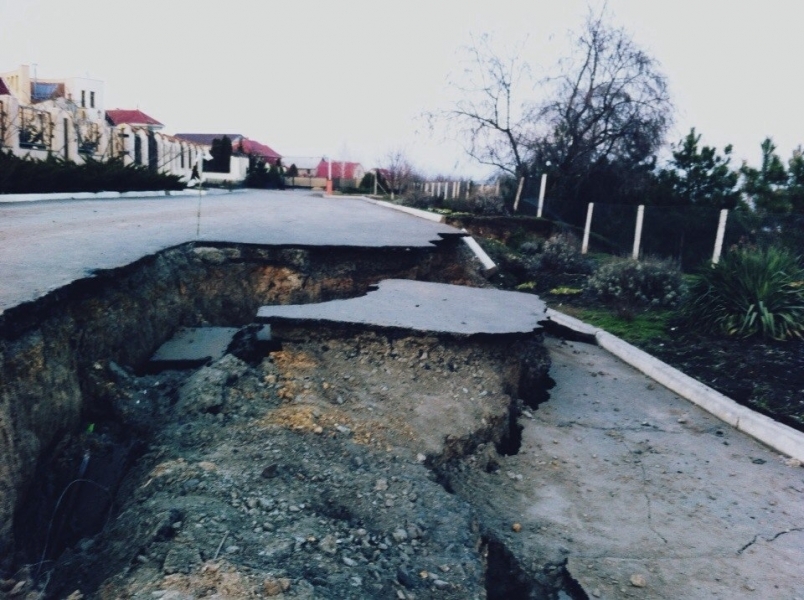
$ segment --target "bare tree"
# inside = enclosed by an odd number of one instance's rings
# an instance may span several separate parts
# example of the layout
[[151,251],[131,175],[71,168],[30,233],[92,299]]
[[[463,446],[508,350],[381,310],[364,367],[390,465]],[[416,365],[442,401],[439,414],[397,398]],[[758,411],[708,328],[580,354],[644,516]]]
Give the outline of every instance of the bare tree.
[[610,26],[602,15],[588,17],[584,28],[576,41],[574,54],[561,62],[559,75],[544,83],[553,90],[547,101],[543,102],[533,118],[547,125],[547,134],[533,139],[530,145],[538,168],[550,161],[565,180],[573,180],[576,186],[594,168],[613,163],[636,165],[652,156],[662,144],[671,121],[672,109],[666,79],[659,70],[657,62],[637,46],[624,29]]
[[517,177],[525,175],[530,171],[543,172],[547,165],[566,182],[566,191],[572,193],[592,170],[605,164],[636,164],[649,158],[663,142],[670,123],[672,110],[665,77],[659,72],[657,62],[635,45],[625,30],[609,25],[604,10],[599,16],[590,14],[580,34],[576,34],[572,53],[557,65],[556,74],[529,88],[530,72],[528,65],[515,52],[511,58],[503,58],[492,49],[487,36],[479,39],[468,50],[470,84],[453,86],[463,95],[452,108],[441,114],[466,141],[467,152],[480,163],[494,166]]
[[397,149],[388,152],[383,161],[381,168],[382,175],[388,186],[392,200],[396,193],[403,193],[408,184],[412,181],[414,174],[414,169],[403,150]]
[[447,120],[451,128],[465,141],[465,151],[474,159],[482,164],[495,167],[516,177],[526,173],[529,158],[528,151],[532,126],[531,109],[519,98],[528,96],[520,93],[520,87],[530,82],[530,68],[519,56],[519,47],[507,57],[499,56],[492,48],[491,37],[483,35],[466,48],[466,81],[451,83],[460,96],[452,109],[428,116]]

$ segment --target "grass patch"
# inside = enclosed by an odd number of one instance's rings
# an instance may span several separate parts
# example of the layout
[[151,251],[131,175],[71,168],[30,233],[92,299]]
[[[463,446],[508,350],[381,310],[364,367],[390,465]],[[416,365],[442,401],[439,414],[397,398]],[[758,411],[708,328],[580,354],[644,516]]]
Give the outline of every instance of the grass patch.
[[658,310],[642,311],[634,313],[623,313],[615,309],[597,308],[586,308],[566,306],[561,306],[560,310],[580,320],[602,329],[632,344],[637,345],[651,341],[659,341],[669,339],[670,320],[675,313],[671,310]]

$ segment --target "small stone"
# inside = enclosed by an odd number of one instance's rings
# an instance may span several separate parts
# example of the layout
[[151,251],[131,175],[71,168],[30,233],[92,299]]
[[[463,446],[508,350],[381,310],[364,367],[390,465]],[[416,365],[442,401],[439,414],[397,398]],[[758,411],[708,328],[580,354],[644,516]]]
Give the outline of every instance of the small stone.
[[641,588],[647,586],[646,578],[641,574],[632,574],[630,578],[631,584],[635,587],[639,587]]
[[399,567],[396,574],[397,576],[397,581],[407,589],[414,589],[419,585],[419,581],[404,568],[403,567]]
[[337,545],[335,537],[331,535],[327,535],[319,542],[318,547],[324,552],[328,554],[335,554],[337,551]]
[[418,453],[416,457],[417,462],[422,463],[426,461],[426,455],[425,455],[422,453]]
[[375,491],[386,491],[388,488],[388,484],[387,479],[381,478],[376,481],[374,488]]
[[226,548],[226,552],[230,554],[234,554],[239,552],[240,551],[240,547],[235,545],[231,545]]
[[318,425],[314,427],[313,432],[316,434],[322,434],[324,430],[322,429],[324,428],[319,425]]
[[351,433],[351,429],[345,426],[341,425],[336,425],[335,428],[337,431],[345,435],[349,435]]
[[262,477],[267,479],[275,477],[277,474],[278,469],[278,465],[275,463],[264,468],[261,474]]
[[400,527],[395,529],[392,534],[393,539],[397,542],[402,542],[408,539],[408,534],[406,530]]
[[514,523],[512,526],[512,530],[517,533],[519,533],[522,529],[522,525],[519,523]]
[[599,589],[597,588],[596,588],[591,591],[592,595],[597,598],[600,597],[601,593]]
[[343,558],[343,562],[346,566],[350,567],[354,567],[357,566],[357,561],[348,557],[344,556]]
[[271,577],[266,579],[263,585],[263,590],[266,596],[270,597],[277,596],[288,590],[290,588],[291,584],[290,580],[286,578],[275,578]]
[[676,421],[680,424],[685,424],[687,421],[687,419],[685,418],[680,418]]
[[789,467],[801,467],[803,463],[799,460],[794,458],[790,458],[785,460],[785,465]]
[[439,579],[434,579],[433,584],[436,588],[441,589],[445,589],[449,587],[449,583],[443,580]]

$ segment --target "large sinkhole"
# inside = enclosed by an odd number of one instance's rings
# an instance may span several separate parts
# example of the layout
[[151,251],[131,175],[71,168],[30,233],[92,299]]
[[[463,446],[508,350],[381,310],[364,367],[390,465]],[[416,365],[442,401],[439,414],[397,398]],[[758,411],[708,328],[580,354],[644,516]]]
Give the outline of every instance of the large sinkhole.
[[[188,245],[165,252],[114,273],[105,273],[3,316],[3,376],[28,414],[14,416],[27,432],[19,437],[8,480],[17,483],[5,502],[7,528],[0,543],[3,593],[36,591],[43,597],[118,597],[167,589],[214,589],[226,571],[232,596],[245,597],[257,588],[270,595],[274,589],[314,587],[324,597],[428,597],[448,588],[470,596],[487,586],[483,558],[477,553],[469,508],[457,497],[445,498],[436,473],[400,455],[407,446],[430,468],[460,457],[482,444],[494,444],[504,455],[517,452],[521,401],[529,405],[544,396],[547,362],[540,341],[451,340],[430,336],[289,326],[268,343],[259,340],[251,321],[259,305],[314,302],[360,295],[382,278],[415,278],[462,284],[479,284],[459,246],[442,245],[437,251],[226,247]],[[228,326],[239,330],[223,359],[184,370],[155,368],[147,362],[156,348],[182,327]],[[426,577],[411,570],[411,557],[426,556]],[[462,565],[460,580],[449,565]],[[322,558],[313,567],[307,554]]]

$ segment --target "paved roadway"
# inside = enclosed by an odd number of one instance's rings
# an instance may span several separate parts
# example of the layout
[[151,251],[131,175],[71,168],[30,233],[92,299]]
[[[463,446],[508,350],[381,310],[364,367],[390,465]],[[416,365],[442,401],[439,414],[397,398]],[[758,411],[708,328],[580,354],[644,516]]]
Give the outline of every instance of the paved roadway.
[[51,291],[103,269],[117,268],[164,249],[189,241],[222,242],[275,245],[382,247],[426,247],[443,235],[461,235],[456,229],[377,206],[358,199],[329,199],[303,192],[250,191],[243,193],[205,196],[200,200],[196,197],[176,197],[109,200],[49,201],[0,205],[0,313],[19,304],[37,299]]

